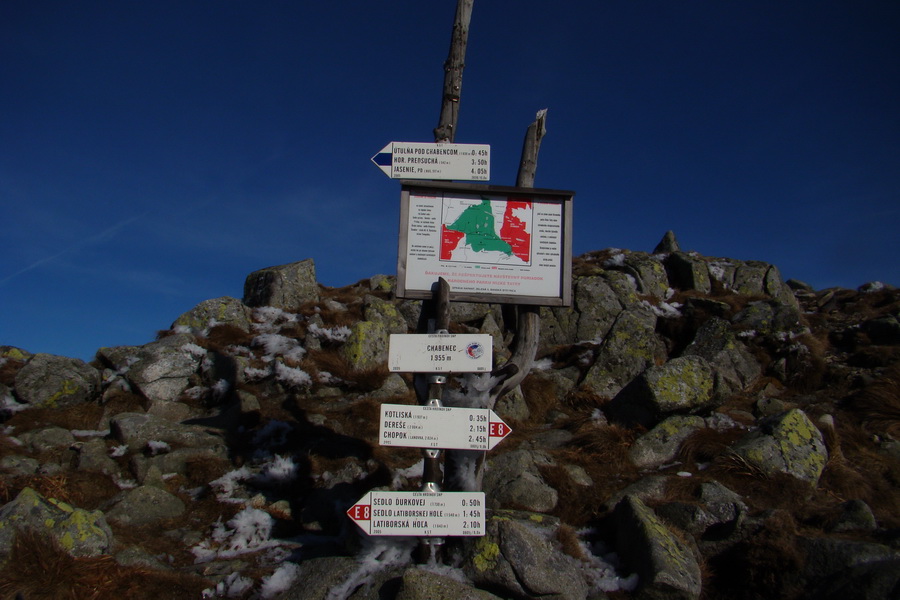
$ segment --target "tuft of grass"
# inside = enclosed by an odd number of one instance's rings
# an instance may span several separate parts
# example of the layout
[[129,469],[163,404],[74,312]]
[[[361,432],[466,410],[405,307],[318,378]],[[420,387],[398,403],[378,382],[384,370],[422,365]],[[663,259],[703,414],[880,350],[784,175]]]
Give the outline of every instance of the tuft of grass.
[[877,433],[890,435],[893,439],[900,439],[900,362],[885,371],[885,375],[849,399],[847,404],[850,409],[855,411],[866,427],[872,431]]

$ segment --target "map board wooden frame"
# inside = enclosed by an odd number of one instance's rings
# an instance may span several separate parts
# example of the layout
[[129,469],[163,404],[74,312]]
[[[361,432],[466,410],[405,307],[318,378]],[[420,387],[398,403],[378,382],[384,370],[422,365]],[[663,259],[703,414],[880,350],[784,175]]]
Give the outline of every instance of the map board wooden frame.
[[[572,306],[572,207],[574,192],[570,191],[446,182],[426,182],[403,180],[401,184],[401,202],[397,278],[397,296],[409,299],[430,299],[433,295],[432,288],[442,276],[450,285],[450,301],[520,304],[547,306]],[[494,223],[494,230],[482,236],[485,223]],[[452,220],[453,229],[447,226],[448,219]],[[496,229],[499,218],[502,229]]]

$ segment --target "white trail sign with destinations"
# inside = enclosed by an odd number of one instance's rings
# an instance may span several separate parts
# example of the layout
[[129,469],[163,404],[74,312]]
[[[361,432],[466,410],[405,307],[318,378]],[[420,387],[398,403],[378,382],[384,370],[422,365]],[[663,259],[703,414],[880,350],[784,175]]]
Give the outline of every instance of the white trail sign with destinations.
[[492,449],[511,432],[511,428],[492,410],[457,407],[439,407],[415,405],[382,404],[380,413],[379,438],[379,445],[433,449],[457,449],[487,451]]
[[369,491],[346,513],[366,534],[388,536],[485,536],[485,496],[483,492],[421,492],[399,491]]

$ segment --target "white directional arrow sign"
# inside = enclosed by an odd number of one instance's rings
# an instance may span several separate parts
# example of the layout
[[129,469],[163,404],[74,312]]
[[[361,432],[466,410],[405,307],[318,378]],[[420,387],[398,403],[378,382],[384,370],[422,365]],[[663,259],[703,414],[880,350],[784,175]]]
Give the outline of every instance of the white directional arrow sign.
[[347,511],[347,515],[367,534],[389,536],[485,536],[485,496],[483,492],[428,492],[372,491],[367,493]]
[[490,180],[490,146],[485,144],[427,143],[415,142],[391,142],[371,158],[372,162],[391,178],[404,179],[456,180],[486,181]]
[[443,449],[461,449],[486,451],[492,449],[511,432],[511,428],[490,409],[479,409],[455,407],[443,407],[382,404],[380,413],[379,442],[381,446],[392,446]]

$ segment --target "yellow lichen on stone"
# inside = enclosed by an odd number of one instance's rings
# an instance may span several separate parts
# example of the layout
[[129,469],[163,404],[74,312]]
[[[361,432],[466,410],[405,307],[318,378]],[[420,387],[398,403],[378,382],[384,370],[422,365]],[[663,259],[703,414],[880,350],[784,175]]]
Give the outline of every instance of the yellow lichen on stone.
[[478,571],[485,571],[494,568],[500,553],[500,549],[498,544],[493,542],[488,541],[488,538],[480,538],[476,546],[476,554],[473,559],[474,565]]
[[56,407],[59,400],[67,396],[73,395],[80,390],[80,387],[74,382],[70,380],[63,380],[62,389],[51,396],[45,401],[44,405],[54,408]]

